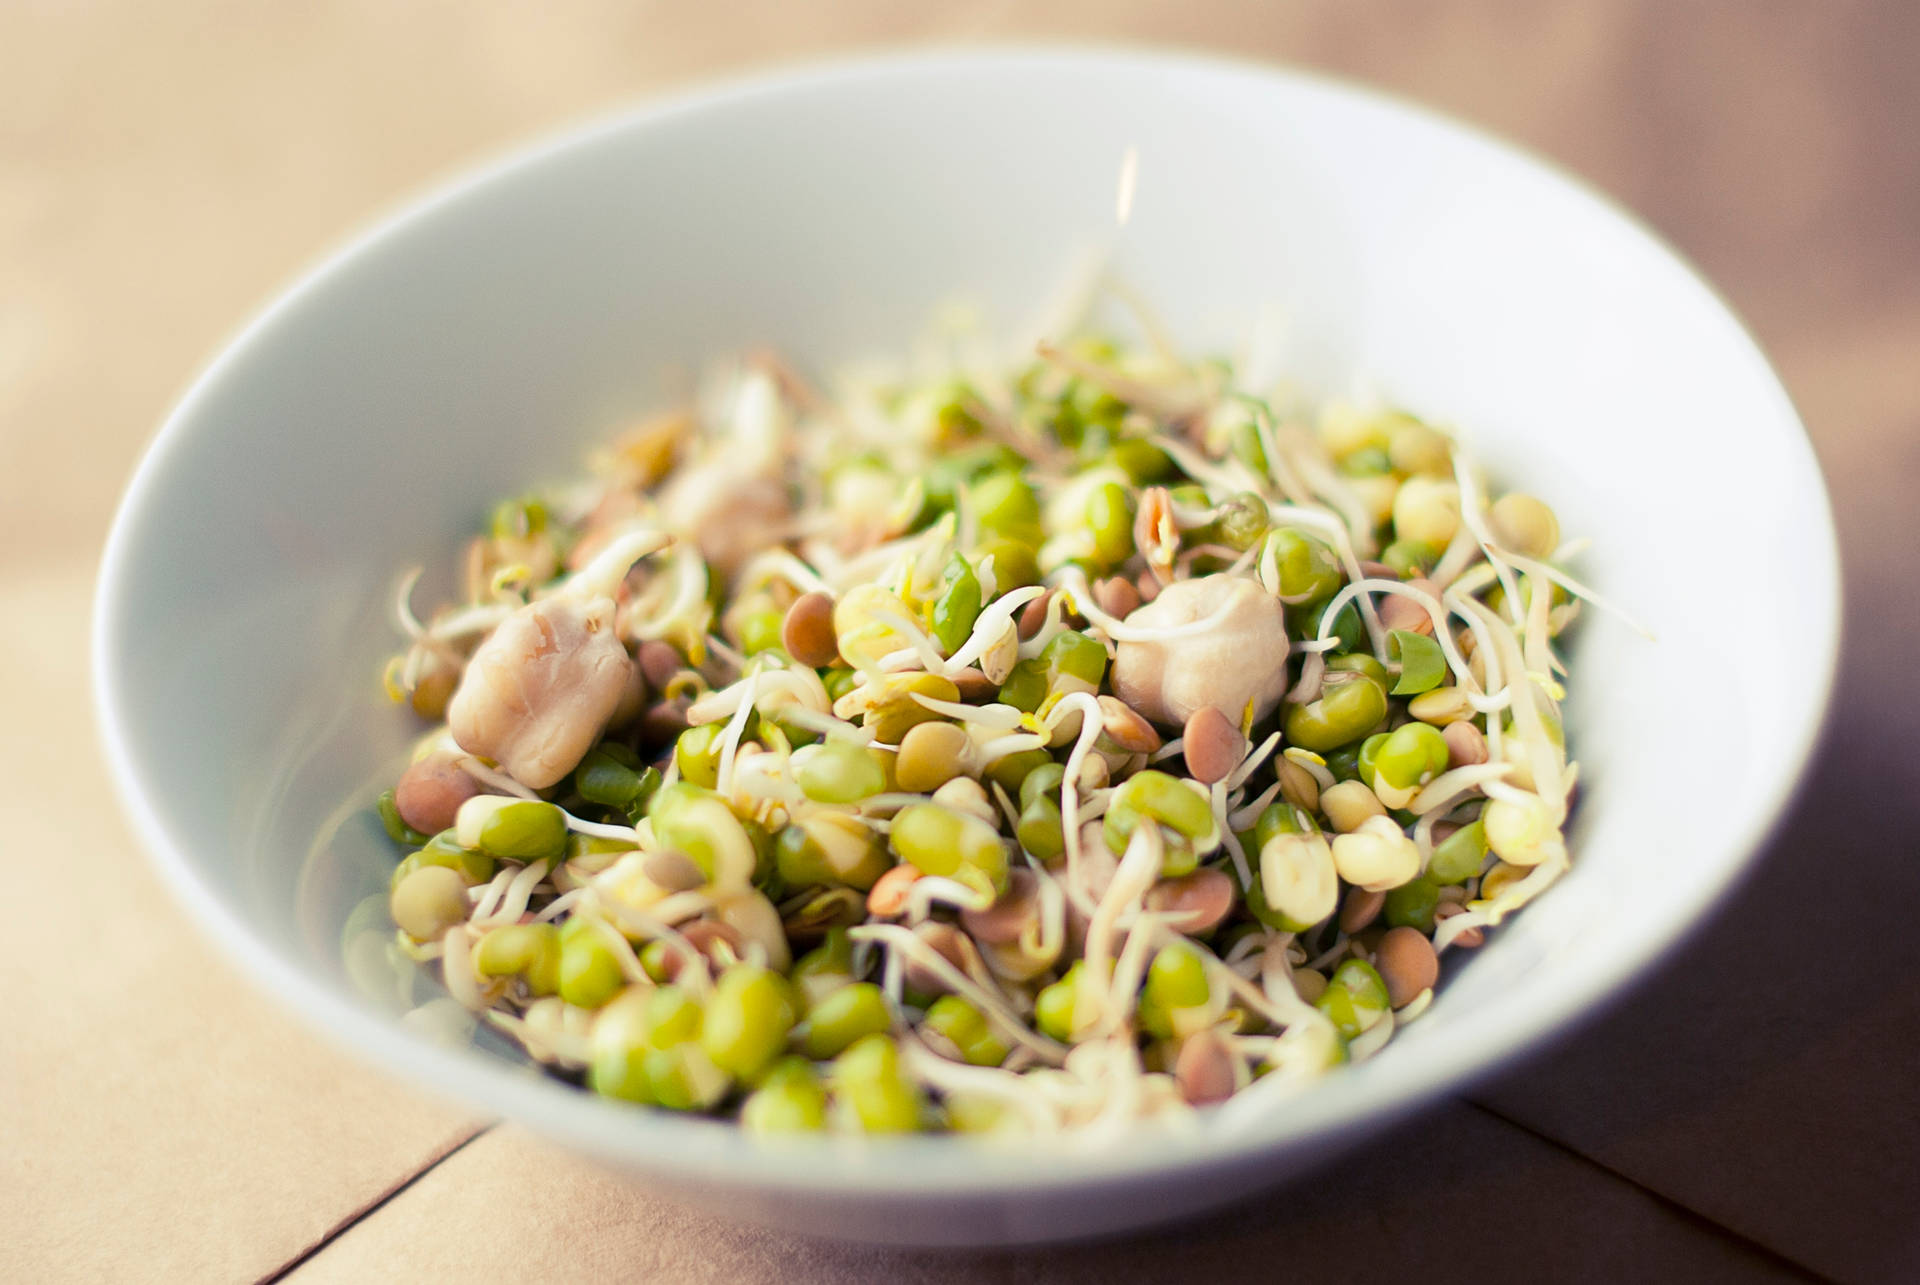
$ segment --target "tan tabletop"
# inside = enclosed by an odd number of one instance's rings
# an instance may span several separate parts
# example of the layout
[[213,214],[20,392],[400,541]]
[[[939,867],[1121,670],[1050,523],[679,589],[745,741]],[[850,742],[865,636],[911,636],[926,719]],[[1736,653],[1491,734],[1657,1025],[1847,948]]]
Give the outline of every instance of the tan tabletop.
[[[1920,1279],[1920,851],[1911,818],[1920,787],[1914,671],[1920,472],[1920,76],[1920,7],[1895,0],[1808,3],[1134,2],[552,4],[18,0],[0,4],[0,735],[0,847],[10,924],[0,966],[0,1280],[497,1279],[826,1280],[1261,1279],[1304,1268],[1312,1275],[1581,1279]],[[884,43],[1066,35],[1181,43],[1323,67],[1423,99],[1535,147],[1631,205],[1702,265],[1754,327],[1802,408],[1832,483],[1847,560],[1850,630],[1833,730],[1793,817],[1735,903],[1640,990],[1550,1053],[1419,1118],[1312,1180],[1145,1238],[1009,1254],[881,1252],[742,1229],[690,1213],[536,1141],[403,1090],[317,1039],[210,952],[150,874],[107,789],[89,708],[86,649],[93,570],[117,493],[170,400],[232,329],[306,261],[397,199],[511,141],[672,85],[797,56]]]

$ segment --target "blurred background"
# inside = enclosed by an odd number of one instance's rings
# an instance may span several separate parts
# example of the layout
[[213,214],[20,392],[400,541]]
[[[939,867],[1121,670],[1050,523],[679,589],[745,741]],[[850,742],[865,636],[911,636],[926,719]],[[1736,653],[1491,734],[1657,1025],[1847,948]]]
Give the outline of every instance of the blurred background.
[[[193,0],[0,0],[0,570],[0,670],[9,680],[0,730],[0,830],[15,924],[0,969],[9,1015],[0,1056],[0,1279],[348,1279],[651,1272],[672,1279],[1028,1280],[1080,1274],[1159,1281],[1287,1263],[1481,1277],[1898,1280],[1920,1278],[1920,999],[1920,846],[1904,819],[1920,783],[1909,653],[1920,630],[1913,492],[1920,486],[1920,76],[1920,7],[1901,0],[1754,3],[1735,0],[1107,2],[471,4],[351,0],[269,5]],[[193,373],[291,274],[398,201],[512,143],[651,94],[784,61],[893,46],[1070,38],[1180,46],[1323,69],[1414,98],[1525,144],[1629,206],[1703,268],[1754,329],[1802,410],[1830,480],[1846,561],[1849,632],[1830,733],[1793,815],[1736,901],[1646,985],[1558,1047],[1305,1182],[1209,1220],[1130,1241],[1007,1255],[919,1255],[800,1242],[709,1222],[530,1140],[397,1088],[298,1029],[203,946],[150,874],[108,795],[86,690],[88,599],[107,522],[142,445]],[[1682,770],[1711,758],[1712,729],[1659,729]],[[1676,575],[1742,556],[1740,531],[1714,548],[1677,551]],[[1740,424],[1704,425],[1740,468]],[[1713,680],[1712,656],[1679,660]]]

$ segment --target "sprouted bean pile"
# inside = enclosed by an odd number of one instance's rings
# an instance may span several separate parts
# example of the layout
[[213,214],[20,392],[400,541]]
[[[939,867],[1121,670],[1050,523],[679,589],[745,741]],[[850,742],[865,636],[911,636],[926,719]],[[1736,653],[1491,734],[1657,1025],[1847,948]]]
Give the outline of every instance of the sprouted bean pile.
[[1446,964],[1569,868],[1563,832],[1576,772],[1563,747],[1557,638],[1586,594],[1556,566],[1569,555],[1551,508],[1524,493],[1497,494],[1449,435],[1403,412],[1320,407],[1237,385],[1231,368],[1085,337],[1041,348],[1024,369],[818,393],[772,359],[739,365],[722,396],[638,424],[595,458],[590,482],[506,502],[464,553],[461,600],[419,620],[409,578],[397,608],[410,645],[388,667],[388,691],[433,725],[379,810],[404,852],[386,900],[402,951],[439,969],[451,1000],[512,1037],[551,1071],[627,1103],[734,1116],[749,1130],[1106,1132],[1224,1102],[1248,1110],[1374,1052],[1429,1005]]

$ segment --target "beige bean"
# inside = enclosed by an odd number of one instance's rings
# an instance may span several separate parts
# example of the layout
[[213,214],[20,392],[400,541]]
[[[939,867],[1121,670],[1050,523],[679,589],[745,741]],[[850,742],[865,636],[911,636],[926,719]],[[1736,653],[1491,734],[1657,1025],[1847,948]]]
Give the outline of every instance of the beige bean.
[[931,796],[933,802],[976,817],[992,825],[999,825],[1000,814],[994,802],[980,782],[968,776],[956,776],[935,790]]
[[662,849],[649,854],[642,862],[642,872],[651,883],[669,893],[688,891],[701,887],[707,882],[706,876],[696,862],[685,853],[675,849]]
[[1448,725],[1471,717],[1473,713],[1466,689],[1456,686],[1441,686],[1415,696],[1408,704],[1408,711],[1415,719],[1444,729]]
[[[1452,945],[1466,949],[1476,948],[1484,944],[1485,938],[1483,930],[1476,926],[1460,933],[1452,939]],[[1465,906],[1457,902],[1443,901],[1435,908],[1435,921],[1441,921],[1466,912]]]
[[1387,891],[1401,886],[1419,875],[1422,861],[1419,849],[1390,818],[1383,815],[1368,818],[1354,831],[1337,835],[1331,845],[1335,866],[1341,878],[1354,885],[1374,890]]
[[1393,568],[1382,562],[1371,560],[1360,560],[1359,565],[1364,577],[1391,580],[1399,580],[1399,575]]
[[1415,476],[1400,485],[1392,497],[1390,510],[1397,537],[1423,542],[1437,549],[1449,544],[1461,521],[1461,503],[1458,485],[1453,480]]
[[1320,809],[1321,791],[1317,779],[1303,766],[1282,756],[1278,761],[1275,769],[1282,796],[1286,801],[1310,813],[1317,813]]
[[498,762],[509,775],[535,790],[554,785],[570,773],[601,734],[620,703],[633,662],[613,631],[614,602],[604,597],[580,603],[560,596],[536,600],[518,609],[496,627],[475,652],[448,707],[448,730],[457,744],[471,754]]
[[1125,578],[1116,576],[1102,579],[1092,584],[1092,596],[1097,606],[1108,615],[1122,620],[1142,604],[1141,595],[1136,585]]
[[833,600],[826,592],[812,591],[798,597],[789,608],[783,620],[781,633],[783,646],[796,662],[814,668],[830,665],[838,658],[838,651],[833,622]]
[[960,916],[961,926],[978,942],[991,945],[1002,945],[1014,942],[1034,920],[1038,912],[1038,877],[1030,870],[1016,868],[1010,872],[1008,890],[990,906],[982,910],[964,909]]
[[1161,737],[1144,717],[1116,697],[1101,694],[1096,698],[1102,717],[1102,727],[1108,738],[1121,748],[1131,753],[1150,753],[1162,744]]
[[409,698],[411,706],[420,717],[434,721],[444,718],[447,707],[460,679],[460,671],[451,665],[443,664],[431,669],[419,678]]
[[1489,526],[1499,544],[1526,557],[1545,560],[1559,544],[1560,534],[1557,519],[1549,507],[1533,496],[1516,492],[1503,496],[1492,505],[1488,515]]
[[1171,925],[1184,934],[1197,935],[1213,930],[1231,911],[1236,897],[1232,879],[1221,870],[1204,868],[1182,876],[1158,881],[1144,896],[1144,906],[1148,911],[1180,916]]
[[1329,822],[1338,833],[1345,834],[1355,832],[1370,818],[1385,815],[1386,809],[1374,792],[1361,780],[1342,781],[1320,793],[1320,805]]
[[1490,900],[1496,897],[1504,890],[1528,876],[1529,869],[1500,860],[1480,878],[1479,893],[1482,899]]
[[1342,906],[1339,918],[1339,928],[1350,935],[1357,934],[1373,924],[1384,907],[1385,893],[1356,887],[1350,890]]
[[1440,977],[1438,959],[1430,941],[1418,929],[1403,926],[1393,928],[1383,935],[1374,953],[1374,965],[1387,987],[1390,1005],[1397,1010],[1409,1003],[1423,991],[1431,989]]
[[879,877],[869,891],[867,899],[867,909],[870,914],[882,918],[892,918],[904,912],[909,889],[921,876],[921,871],[909,863],[903,863],[889,869]]
[[1211,705],[1238,713],[1251,707],[1254,721],[1274,710],[1288,686],[1288,642],[1282,605],[1252,581],[1222,575],[1175,582],[1128,621],[1144,628],[1172,630],[1185,625],[1209,622],[1205,632],[1119,642],[1110,671],[1113,693],[1155,724],[1181,726],[1201,707]]
[[1445,435],[1423,424],[1408,422],[1395,429],[1389,438],[1388,451],[1390,461],[1395,469],[1403,473],[1446,477],[1452,470],[1451,446]]
[[470,909],[465,882],[455,870],[444,866],[422,866],[409,873],[394,889],[390,897],[390,912],[396,924],[417,941],[437,940],[448,929],[465,921]]
[[1221,1102],[1232,1096],[1237,1087],[1237,1058],[1221,1032],[1206,1028],[1183,1040],[1175,1063],[1174,1077],[1183,1099],[1191,1105],[1200,1106]]
[[1313,1004],[1323,995],[1329,983],[1327,978],[1323,973],[1306,969],[1296,969],[1290,974],[1296,991],[1305,1003]]
[[1151,571],[1143,571],[1136,576],[1135,581],[1136,588],[1140,595],[1142,605],[1150,603],[1158,597],[1162,587],[1160,582]]
[[1463,720],[1451,723],[1442,729],[1442,736],[1449,750],[1449,767],[1460,767],[1486,763],[1489,758],[1488,746],[1483,733],[1471,722]]
[[1183,733],[1183,751],[1189,774],[1207,786],[1226,779],[1239,764],[1246,751],[1246,742],[1238,727],[1217,706],[1207,705],[1195,711],[1186,721]]
[[[1095,790],[1104,789],[1110,784],[1114,768],[1110,767],[1107,758],[1100,753],[1096,744],[1096,753],[1088,756],[1083,765],[1078,784],[1083,796]],[[1128,752],[1122,762],[1129,761],[1140,755]]]
[[480,792],[480,784],[444,755],[436,753],[410,765],[400,777],[394,792],[395,807],[406,824],[420,833],[432,835],[452,826],[460,805]]
[[920,723],[910,728],[900,742],[895,764],[895,776],[901,790],[916,793],[931,793],[965,771],[972,742],[966,731],[958,725],[942,721]]

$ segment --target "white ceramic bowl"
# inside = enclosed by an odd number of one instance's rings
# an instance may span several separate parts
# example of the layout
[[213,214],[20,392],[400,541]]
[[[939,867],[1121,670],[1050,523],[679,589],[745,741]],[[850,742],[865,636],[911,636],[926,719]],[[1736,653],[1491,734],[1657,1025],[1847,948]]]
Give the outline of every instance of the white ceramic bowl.
[[[1614,995],[1705,915],[1753,856],[1801,772],[1827,700],[1838,630],[1836,547],[1819,473],[1789,400],[1742,327],[1692,271],[1626,216],[1536,161],[1429,113],[1309,76],[1195,58],[1122,53],[1000,52],[890,58],[775,75],[656,104],[534,148],[419,202],[336,255],[279,299],[221,355],[169,418],[133,480],[109,542],[99,593],[94,659],[105,738],[127,809],[168,880],[244,973],[342,1043],[395,1072],[578,1147],[714,1210],[811,1232],[881,1241],[995,1243],[1096,1233],[1171,1217],[1285,1177],[1562,1030]],[[1119,157],[1138,148],[1139,190],[1117,263],[1186,344],[1229,348],[1264,309],[1293,318],[1292,365],[1308,384],[1337,389],[1361,377],[1391,400],[1457,426],[1504,479],[1551,498],[1567,531],[1593,537],[1584,574],[1656,632],[1653,643],[1590,611],[1578,641],[1570,732],[1585,784],[1571,876],[1464,963],[1429,1014],[1380,1055],[1232,1135],[1134,1141],[1103,1153],[1001,1153],[941,1139],[764,1147],[722,1125],[604,1103],[488,1053],[441,1049],[356,1002],[337,965],[339,922],[386,841],[362,818],[308,858],[332,813],[399,753],[413,729],[377,693],[388,589],[400,564],[444,565],[494,497],[573,471],[585,448],[658,399],[668,371],[763,343],[816,367],[895,350],[956,294],[1010,324],[1058,277],[1072,252],[1111,230]]]

